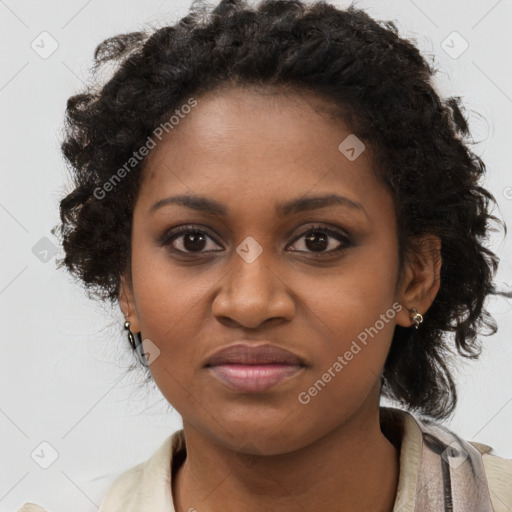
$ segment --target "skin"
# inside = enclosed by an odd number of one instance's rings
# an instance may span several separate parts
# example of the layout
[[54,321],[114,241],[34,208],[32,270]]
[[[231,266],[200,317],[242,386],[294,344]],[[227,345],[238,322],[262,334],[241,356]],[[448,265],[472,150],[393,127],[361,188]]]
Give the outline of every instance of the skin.
[[[399,475],[398,450],[381,431],[379,416],[380,378],[396,324],[406,327],[413,325],[408,309],[415,307],[424,315],[439,289],[440,241],[436,236],[425,236],[421,248],[405,260],[400,280],[396,224],[391,194],[373,172],[370,146],[351,162],[337,148],[352,130],[342,121],[323,114],[328,105],[312,94],[265,94],[255,89],[215,90],[197,98],[198,104],[150,154],[134,211],[131,266],[122,280],[120,304],[133,330],[156,345],[161,352],[149,368],[160,391],[182,416],[188,456],[171,482],[176,512],[232,510],[242,511],[351,510],[385,512],[392,511]],[[202,366],[212,353],[241,339],[266,340],[294,352],[306,361],[307,366],[292,378],[263,393],[240,393],[227,388]],[[403,307],[307,405],[298,401],[299,392],[307,391],[366,328],[373,325],[396,301]],[[337,204],[278,217],[273,209],[277,204],[297,198],[336,193],[361,204],[364,211]],[[151,212],[151,207],[162,199],[180,194],[201,195],[221,203],[228,211],[226,216],[196,211],[177,204],[169,204]],[[158,241],[167,231],[189,223],[205,232],[203,245],[187,254],[186,233],[163,247]],[[329,235],[324,250],[305,239],[309,229],[317,225],[349,234],[350,245]],[[251,264],[241,258],[235,249],[250,235],[264,250]]]

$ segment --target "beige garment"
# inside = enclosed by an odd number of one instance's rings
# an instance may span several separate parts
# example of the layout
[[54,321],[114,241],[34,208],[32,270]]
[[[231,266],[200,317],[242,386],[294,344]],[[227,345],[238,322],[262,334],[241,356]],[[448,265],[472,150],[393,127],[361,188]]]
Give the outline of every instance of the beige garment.
[[[398,487],[393,512],[512,512],[512,460],[493,455],[489,446],[474,442],[468,442],[461,439],[452,432],[436,423],[420,419],[408,412],[393,408],[381,407],[381,422],[385,431],[395,436],[400,447],[400,467]],[[167,438],[154,454],[147,460],[129,469],[117,477],[109,489],[100,506],[99,512],[175,512],[171,492],[171,461],[185,457],[185,442],[182,429]],[[36,505],[26,504],[17,512],[47,512]],[[200,503],[196,508],[200,511]]]

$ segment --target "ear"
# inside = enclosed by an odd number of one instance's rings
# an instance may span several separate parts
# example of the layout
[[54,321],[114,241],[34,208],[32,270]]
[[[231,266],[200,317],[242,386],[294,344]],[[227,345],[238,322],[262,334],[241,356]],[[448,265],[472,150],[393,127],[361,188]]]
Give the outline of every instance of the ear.
[[410,315],[411,308],[416,308],[419,313],[424,315],[430,307],[434,300],[440,287],[440,275],[442,262],[441,251],[441,240],[437,235],[427,234],[416,239],[414,247],[406,256],[404,263],[404,271],[403,278],[398,291],[398,300],[404,308],[396,315],[397,324],[403,327],[411,327],[414,323]]
[[119,299],[119,303],[124,316],[125,316],[125,320],[130,322],[130,330],[135,333],[141,332],[140,326],[136,311],[133,290],[129,278],[125,275],[123,275],[120,280]]

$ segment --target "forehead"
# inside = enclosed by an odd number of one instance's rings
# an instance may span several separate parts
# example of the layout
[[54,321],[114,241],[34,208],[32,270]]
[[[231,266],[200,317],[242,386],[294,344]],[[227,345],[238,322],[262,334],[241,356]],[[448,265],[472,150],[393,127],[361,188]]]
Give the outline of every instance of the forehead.
[[339,146],[354,137],[349,127],[342,119],[334,117],[332,105],[312,93],[295,94],[286,90],[239,87],[212,91],[194,98],[197,104],[179,117],[178,121],[149,154],[139,198],[145,202],[176,193],[194,193],[204,196],[212,196],[226,203],[260,201],[280,202],[284,198],[294,197],[313,192],[339,191],[358,201],[378,202],[386,192],[372,169],[373,161],[370,148],[366,146],[356,159],[349,159]]
[[337,150],[340,135],[351,133],[348,127],[341,119],[333,120],[334,108],[325,101],[312,93],[304,91],[299,94],[279,88],[247,86],[217,89],[195,98],[197,105],[184,115],[173,116],[176,123],[169,132],[163,134],[163,138],[149,156],[151,174],[162,160],[169,162],[174,156],[181,161],[201,158],[233,161],[234,156],[246,161],[255,154],[265,155],[267,160],[273,159],[283,161],[287,159],[312,158],[321,164],[321,154],[317,151],[328,147]]

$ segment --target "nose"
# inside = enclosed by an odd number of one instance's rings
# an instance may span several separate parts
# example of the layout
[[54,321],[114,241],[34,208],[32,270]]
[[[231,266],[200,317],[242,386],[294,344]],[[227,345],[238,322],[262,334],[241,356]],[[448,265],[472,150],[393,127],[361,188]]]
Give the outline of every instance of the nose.
[[212,310],[214,316],[221,322],[230,321],[247,328],[255,328],[271,319],[290,320],[295,314],[295,304],[286,283],[275,269],[271,268],[269,258],[264,250],[255,260],[250,263],[236,253],[233,256],[233,263],[228,273],[222,281],[221,288],[213,301]]

